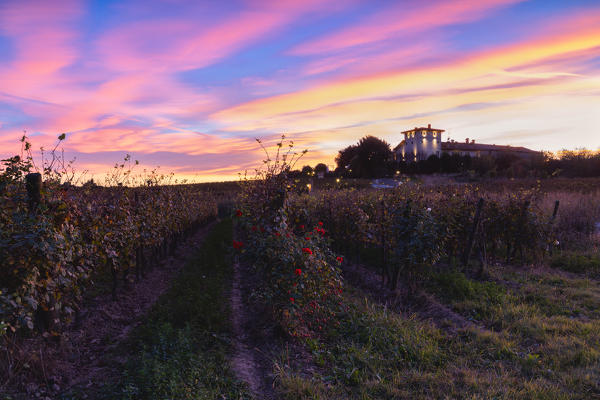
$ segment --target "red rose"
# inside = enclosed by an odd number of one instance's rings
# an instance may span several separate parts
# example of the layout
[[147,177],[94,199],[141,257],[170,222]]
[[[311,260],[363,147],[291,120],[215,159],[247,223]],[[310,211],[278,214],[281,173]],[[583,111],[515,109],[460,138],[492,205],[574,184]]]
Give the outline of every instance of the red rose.
[[339,261],[337,262],[341,264],[343,262],[343,258],[339,256],[337,258],[336,256],[336,260]]
[[299,276],[303,273],[302,272],[301,269],[297,268],[296,270],[295,268],[295,274]]
[[303,252],[311,255],[313,254],[310,248],[303,248],[302,250]]
[[239,210],[236,210],[236,215],[237,217],[241,217],[242,215],[242,214],[241,210],[237,209]]
[[292,297],[290,297],[290,302],[294,303],[294,298]]
[[318,222],[319,227],[320,226],[323,226],[323,222]]

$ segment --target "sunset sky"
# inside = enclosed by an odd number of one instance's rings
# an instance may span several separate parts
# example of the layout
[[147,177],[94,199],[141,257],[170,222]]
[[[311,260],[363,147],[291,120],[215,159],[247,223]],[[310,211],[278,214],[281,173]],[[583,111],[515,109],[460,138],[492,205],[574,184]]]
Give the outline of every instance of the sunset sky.
[[0,1],[0,158],[19,152],[19,139],[25,129],[35,148],[50,147],[60,133],[68,134],[63,147],[68,158],[77,157],[76,167],[100,174],[129,153],[147,168],[160,165],[161,170],[200,181],[234,179],[240,171],[258,166],[262,157],[254,138],[259,137],[271,143],[283,132],[295,141],[298,150],[310,149],[302,165],[323,162],[333,167],[336,151],[371,133],[396,146],[404,129],[431,124],[457,141],[472,138],[481,143],[508,144],[539,150],[600,149],[600,1],[508,0],[388,1],[359,0],[135,1]]

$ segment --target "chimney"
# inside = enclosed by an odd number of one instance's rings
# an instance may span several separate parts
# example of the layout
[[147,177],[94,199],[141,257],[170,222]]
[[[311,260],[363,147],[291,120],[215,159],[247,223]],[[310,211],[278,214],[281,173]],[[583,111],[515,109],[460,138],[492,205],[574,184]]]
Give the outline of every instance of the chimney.
[[431,129],[431,124],[428,124],[428,129]]
[[469,138],[466,138],[466,144],[469,144]]

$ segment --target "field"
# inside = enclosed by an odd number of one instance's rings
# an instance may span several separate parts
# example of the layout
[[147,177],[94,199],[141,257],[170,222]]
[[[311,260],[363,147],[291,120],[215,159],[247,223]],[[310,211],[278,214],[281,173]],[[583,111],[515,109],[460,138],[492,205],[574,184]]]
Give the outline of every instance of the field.
[[407,179],[396,189],[374,190],[365,182],[324,181],[313,185],[313,193],[280,189],[291,185],[275,173],[267,173],[262,179],[231,184],[99,188],[45,184],[38,200],[16,179],[2,189],[0,256],[2,260],[0,311],[2,348],[0,392],[5,399],[104,399],[316,399],[476,398],[586,399],[600,397],[600,181],[591,179],[458,182],[439,177],[427,180]]

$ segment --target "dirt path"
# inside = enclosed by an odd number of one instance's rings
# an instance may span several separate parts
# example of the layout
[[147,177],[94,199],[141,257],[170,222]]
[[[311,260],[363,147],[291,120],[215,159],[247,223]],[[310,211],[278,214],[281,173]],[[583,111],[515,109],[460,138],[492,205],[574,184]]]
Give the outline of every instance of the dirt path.
[[21,350],[38,356],[31,357],[29,364],[30,368],[21,378],[20,392],[27,398],[54,398],[74,387],[83,392],[92,400],[97,389],[104,385],[118,381],[124,364],[131,355],[126,352],[115,354],[115,350],[127,338],[130,332],[142,322],[144,317],[152,306],[169,286],[171,281],[202,242],[215,223],[211,223],[200,229],[190,237],[178,245],[174,257],[169,257],[161,262],[160,266],[149,271],[143,279],[127,288],[118,287],[117,301],[113,301],[110,293],[103,294],[85,302],[78,320],[65,330],[58,341],[40,337],[29,339],[22,344]]
[[268,400],[276,398],[273,386],[272,357],[276,350],[278,341],[272,328],[268,328],[269,324],[265,320],[265,313],[260,310],[257,304],[250,304],[249,297],[254,281],[251,277],[247,267],[235,261],[231,295],[232,319],[233,328],[234,352],[232,359],[232,367],[237,377],[246,383],[255,398]]

